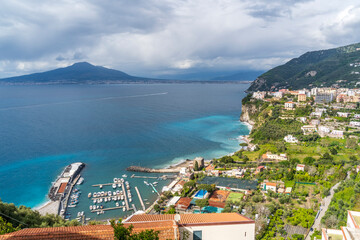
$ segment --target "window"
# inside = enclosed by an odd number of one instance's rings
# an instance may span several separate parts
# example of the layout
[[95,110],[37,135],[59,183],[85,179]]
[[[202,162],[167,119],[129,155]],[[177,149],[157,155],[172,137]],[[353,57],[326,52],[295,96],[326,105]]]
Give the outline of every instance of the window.
[[202,231],[194,231],[193,234],[193,240],[202,240]]

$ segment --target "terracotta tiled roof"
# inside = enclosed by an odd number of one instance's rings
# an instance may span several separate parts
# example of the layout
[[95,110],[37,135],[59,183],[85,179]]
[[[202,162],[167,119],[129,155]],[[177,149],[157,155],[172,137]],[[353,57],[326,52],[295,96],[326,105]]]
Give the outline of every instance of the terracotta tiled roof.
[[175,221],[173,220],[167,220],[167,221],[147,222],[140,222],[124,223],[125,226],[128,226],[133,225],[134,227],[133,232],[140,232],[148,229],[152,229],[155,231],[159,231],[159,239],[170,240],[176,239],[176,236],[179,236],[179,230],[177,225]]
[[177,203],[176,202],[175,207],[179,208],[180,209],[185,210],[189,207],[192,200],[191,198],[187,197],[181,197]]
[[58,240],[72,240],[93,239],[91,240],[100,239],[108,239],[114,240],[114,235],[113,228],[109,225],[90,225],[86,226],[61,227],[45,228],[32,228],[24,229],[8,234],[0,236],[1,240],[5,239],[14,240],[41,240],[45,239]]
[[58,193],[63,193],[64,192],[67,185],[67,183],[61,183],[60,187],[59,188]]
[[217,190],[213,192],[210,198],[211,201],[225,202],[227,198],[230,193],[230,191],[221,190]]
[[267,182],[266,185],[268,186],[272,186],[276,187],[278,185],[275,183]]
[[[114,233],[113,228],[109,225],[90,225],[86,226],[63,227],[43,228],[32,228],[24,229],[11,233],[0,236],[0,240],[49,240],[47,239],[54,240],[110,240],[114,240]],[[175,221],[171,220],[166,221],[158,222],[130,223],[124,223],[124,226],[129,227],[127,226],[134,225],[133,232],[137,233],[147,229],[152,229],[155,231],[159,231],[159,239],[163,240],[168,239],[175,239],[175,232],[179,236],[179,231]]]
[[221,208],[224,208],[226,204],[225,202],[221,202],[209,200],[208,203],[209,201],[209,206]]
[[[207,214],[181,214],[181,219],[179,222],[180,225],[216,225],[220,224],[224,225],[231,224],[254,223],[254,221],[248,218],[237,213],[209,213]],[[174,214],[156,215],[140,214],[142,215],[134,215],[125,221],[128,222],[147,222],[160,221],[173,220],[175,215]]]

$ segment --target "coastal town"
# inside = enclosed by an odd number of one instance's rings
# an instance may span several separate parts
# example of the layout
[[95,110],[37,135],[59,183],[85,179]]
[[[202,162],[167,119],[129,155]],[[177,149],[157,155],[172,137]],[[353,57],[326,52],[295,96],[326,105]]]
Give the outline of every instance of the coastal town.
[[[144,221],[154,225],[160,219],[172,220],[176,217],[182,219],[192,216],[202,222],[207,220],[200,219],[201,215],[209,215],[216,219],[232,213],[239,223],[250,225],[243,229],[239,227],[233,229],[248,239],[359,239],[360,195],[360,163],[359,159],[360,115],[360,90],[341,88],[315,88],[297,90],[281,89],[275,92],[254,92],[243,99],[241,120],[251,125],[251,133],[247,136],[242,136],[239,151],[220,158],[208,160],[198,157],[164,169],[153,169],[130,166],[127,170],[135,172],[171,174],[173,181],[159,190],[151,182],[143,181],[153,188],[159,196],[155,202],[149,206],[144,205],[140,192],[136,187],[141,206],[129,205],[132,197],[128,180],[114,178],[114,182],[107,185],[114,186],[127,184],[120,191],[100,191],[104,185],[94,185],[100,192],[89,193],[89,198],[94,200],[92,213],[103,214],[102,201],[114,200],[121,204],[107,210],[123,210],[134,212],[124,219],[123,224],[135,224]],[[221,224],[210,221],[208,228],[182,228],[175,223],[177,231],[168,239],[184,239],[184,235],[191,235],[190,239],[202,239],[197,236],[208,236],[214,229],[209,226]],[[59,185],[58,192],[66,189],[63,183],[55,183],[54,187]],[[226,221],[221,223],[224,228],[228,227]],[[161,229],[160,234],[169,234]],[[221,236],[213,235],[216,240]],[[57,182],[63,182],[61,177]],[[77,221],[85,219],[80,217]]]

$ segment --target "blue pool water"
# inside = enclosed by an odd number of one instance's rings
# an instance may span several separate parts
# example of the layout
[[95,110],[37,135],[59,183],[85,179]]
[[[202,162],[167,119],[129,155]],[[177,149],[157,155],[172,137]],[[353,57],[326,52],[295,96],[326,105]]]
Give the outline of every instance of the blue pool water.
[[[85,183],[79,187],[83,193],[80,197],[80,204],[73,211],[89,210],[90,202],[87,198],[87,193],[97,191],[90,185],[109,182],[125,173],[129,175],[124,169],[130,165],[138,165],[148,167],[157,167],[166,166],[184,159],[202,156],[207,159],[221,156],[239,149],[238,135],[248,135],[249,129],[238,120],[241,112],[241,100],[248,85],[238,84],[172,84],[142,85],[69,85],[39,86],[0,86],[0,197],[2,201],[34,207],[46,201],[46,195],[52,183],[67,164],[79,161],[84,162],[86,166],[82,174],[85,179]],[[157,197],[149,187],[144,184],[142,179],[130,179],[131,186],[138,186],[144,198],[150,202]],[[167,182],[159,181],[158,190]],[[133,202],[140,208],[136,195]],[[111,213],[105,213],[103,218],[112,217]]]
[[[211,206],[205,206],[207,207],[203,207],[201,210],[201,213],[221,213],[223,209],[224,208],[220,208]],[[200,213],[200,211],[199,210],[195,210],[192,212],[196,213]]]
[[200,190],[195,194],[195,198],[204,198],[205,194],[206,196],[207,191],[202,189]]

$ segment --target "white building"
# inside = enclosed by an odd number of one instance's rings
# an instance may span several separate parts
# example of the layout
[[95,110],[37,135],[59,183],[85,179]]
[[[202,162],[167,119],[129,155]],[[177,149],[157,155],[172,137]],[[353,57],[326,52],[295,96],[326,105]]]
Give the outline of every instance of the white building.
[[288,160],[286,153],[278,155],[279,154],[272,154],[271,152],[267,152],[267,153],[262,155],[262,159],[267,160],[274,160],[283,161]]
[[351,113],[343,112],[339,112],[337,113],[339,117],[343,117],[347,118],[350,114]]
[[306,123],[307,119],[306,117],[299,117],[299,121],[300,121],[304,123]]
[[305,165],[301,164],[297,164],[296,169],[296,171],[304,171],[305,169]]
[[317,131],[317,127],[312,125],[305,125],[301,127],[302,130],[305,135],[308,134],[313,133]]
[[339,138],[343,138],[343,131],[339,130],[332,130],[330,134],[329,135],[330,137]]
[[293,110],[294,108],[294,102],[285,102],[285,106],[284,104],[285,109],[289,110]]
[[147,214],[133,215],[124,221],[125,224],[129,223],[133,224],[140,223],[144,224],[158,222],[158,224],[162,224],[164,222],[173,222],[173,232],[175,237],[170,239],[183,239],[184,232],[187,232],[189,236],[188,240],[199,239],[213,240],[224,239],[233,240],[231,239],[254,240],[255,238],[255,221],[237,213],[205,213],[203,214],[179,214],[149,215]]
[[350,121],[349,125],[353,127],[360,127],[360,122],[354,121]]
[[291,135],[288,135],[284,137],[284,141],[290,143],[298,143],[298,142],[297,138]]
[[329,229],[322,228],[322,240],[328,240],[332,239],[334,240],[338,239],[347,240],[359,240],[360,238],[360,212],[350,211],[348,211],[347,222],[347,226],[345,227],[341,227],[341,230]]
[[330,129],[328,127],[324,126],[319,126],[318,129],[319,132],[325,134],[326,134],[330,133]]

